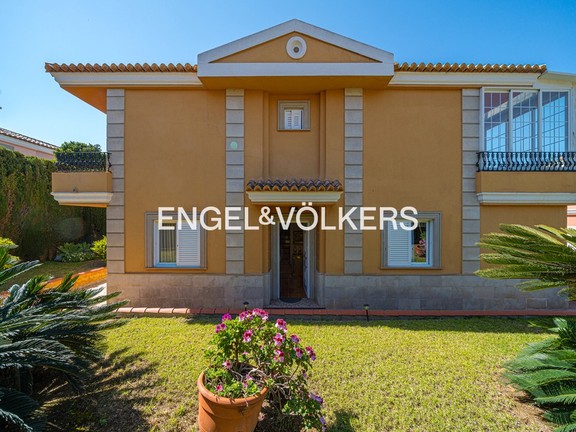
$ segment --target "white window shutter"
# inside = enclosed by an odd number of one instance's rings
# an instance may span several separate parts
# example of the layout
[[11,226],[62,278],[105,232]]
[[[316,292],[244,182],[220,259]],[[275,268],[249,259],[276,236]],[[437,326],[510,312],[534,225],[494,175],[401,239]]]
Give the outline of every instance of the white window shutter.
[[399,224],[397,224],[397,229],[394,229],[394,224],[388,222],[387,227],[387,245],[388,249],[387,254],[387,262],[388,266],[405,266],[410,264],[411,254],[411,231],[407,231],[401,228]]
[[284,128],[287,129],[292,129],[292,110],[286,109],[284,112]]
[[177,262],[177,266],[190,267],[200,267],[200,234],[198,229],[194,230],[187,224],[183,224],[182,229],[178,231]]
[[302,129],[302,122],[303,110],[299,109],[293,109],[292,112],[292,128],[290,129]]

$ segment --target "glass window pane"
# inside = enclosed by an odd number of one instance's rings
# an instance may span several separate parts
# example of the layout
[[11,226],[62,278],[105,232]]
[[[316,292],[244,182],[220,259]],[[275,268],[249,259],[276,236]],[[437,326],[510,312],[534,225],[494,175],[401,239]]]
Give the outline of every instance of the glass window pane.
[[525,152],[538,151],[538,93],[533,91],[517,92],[512,92],[512,142],[510,151],[517,152]]
[[411,262],[414,264],[429,264],[429,255],[428,251],[430,250],[429,246],[430,242],[429,235],[429,227],[430,221],[420,222],[417,228],[411,232]]
[[[159,235],[158,254],[159,252],[158,261],[160,263],[176,263],[176,229],[172,230],[159,230]],[[162,224],[166,225],[166,221]]]
[[484,110],[483,114],[485,149],[487,151],[506,151],[506,144],[508,132],[508,110],[509,92],[488,92],[484,94]]
[[542,91],[542,151],[557,152],[563,152],[568,150],[568,92],[564,91]]

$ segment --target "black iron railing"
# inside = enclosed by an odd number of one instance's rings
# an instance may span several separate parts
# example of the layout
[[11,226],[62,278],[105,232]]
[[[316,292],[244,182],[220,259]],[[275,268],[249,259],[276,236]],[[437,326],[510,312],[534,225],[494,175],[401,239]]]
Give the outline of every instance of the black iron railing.
[[109,171],[111,166],[110,159],[110,153],[106,152],[65,152],[61,153],[56,153],[56,170],[59,172],[90,172],[92,171],[99,172]]
[[563,171],[576,171],[576,152],[478,152],[477,171],[526,171],[530,172]]

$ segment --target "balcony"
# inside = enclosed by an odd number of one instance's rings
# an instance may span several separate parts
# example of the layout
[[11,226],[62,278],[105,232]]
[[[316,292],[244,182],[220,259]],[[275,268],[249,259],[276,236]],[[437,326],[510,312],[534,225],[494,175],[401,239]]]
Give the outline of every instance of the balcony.
[[489,205],[561,205],[576,204],[576,152],[479,152],[475,185],[477,196],[480,204]]
[[479,152],[477,165],[478,171],[500,171],[545,172],[549,172],[576,171],[576,152]]
[[96,207],[106,207],[112,198],[112,179],[110,159],[110,153],[102,152],[80,152],[76,153],[62,153],[56,154],[56,171],[52,173],[52,194],[60,205]]

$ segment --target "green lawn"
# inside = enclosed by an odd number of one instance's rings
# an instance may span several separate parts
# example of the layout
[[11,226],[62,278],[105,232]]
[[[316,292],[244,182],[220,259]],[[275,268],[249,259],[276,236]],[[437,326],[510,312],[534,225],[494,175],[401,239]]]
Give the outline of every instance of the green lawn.
[[[527,342],[541,340],[544,335],[529,327],[526,320],[477,318],[424,320],[313,322],[289,323],[289,332],[298,334],[305,344],[314,346],[318,357],[311,377],[312,387],[324,397],[328,431],[458,431],[551,431],[539,418],[537,410],[518,403],[500,375],[502,363],[516,354]],[[196,320],[187,321],[181,318],[142,318],[129,320],[128,324],[107,334],[108,356],[98,373],[98,379],[84,396],[63,398],[49,410],[53,431],[194,431],[197,408],[196,380],[205,363],[201,352],[214,332],[214,321]]]
[[39,266],[29,270],[6,281],[6,284],[10,286],[14,284],[20,285],[26,282],[31,278],[38,275],[49,275],[55,278],[62,277],[69,273],[77,273],[82,272],[96,268],[101,267],[106,265],[100,260],[90,260],[90,261],[71,263],[67,263],[51,261],[44,262]]

